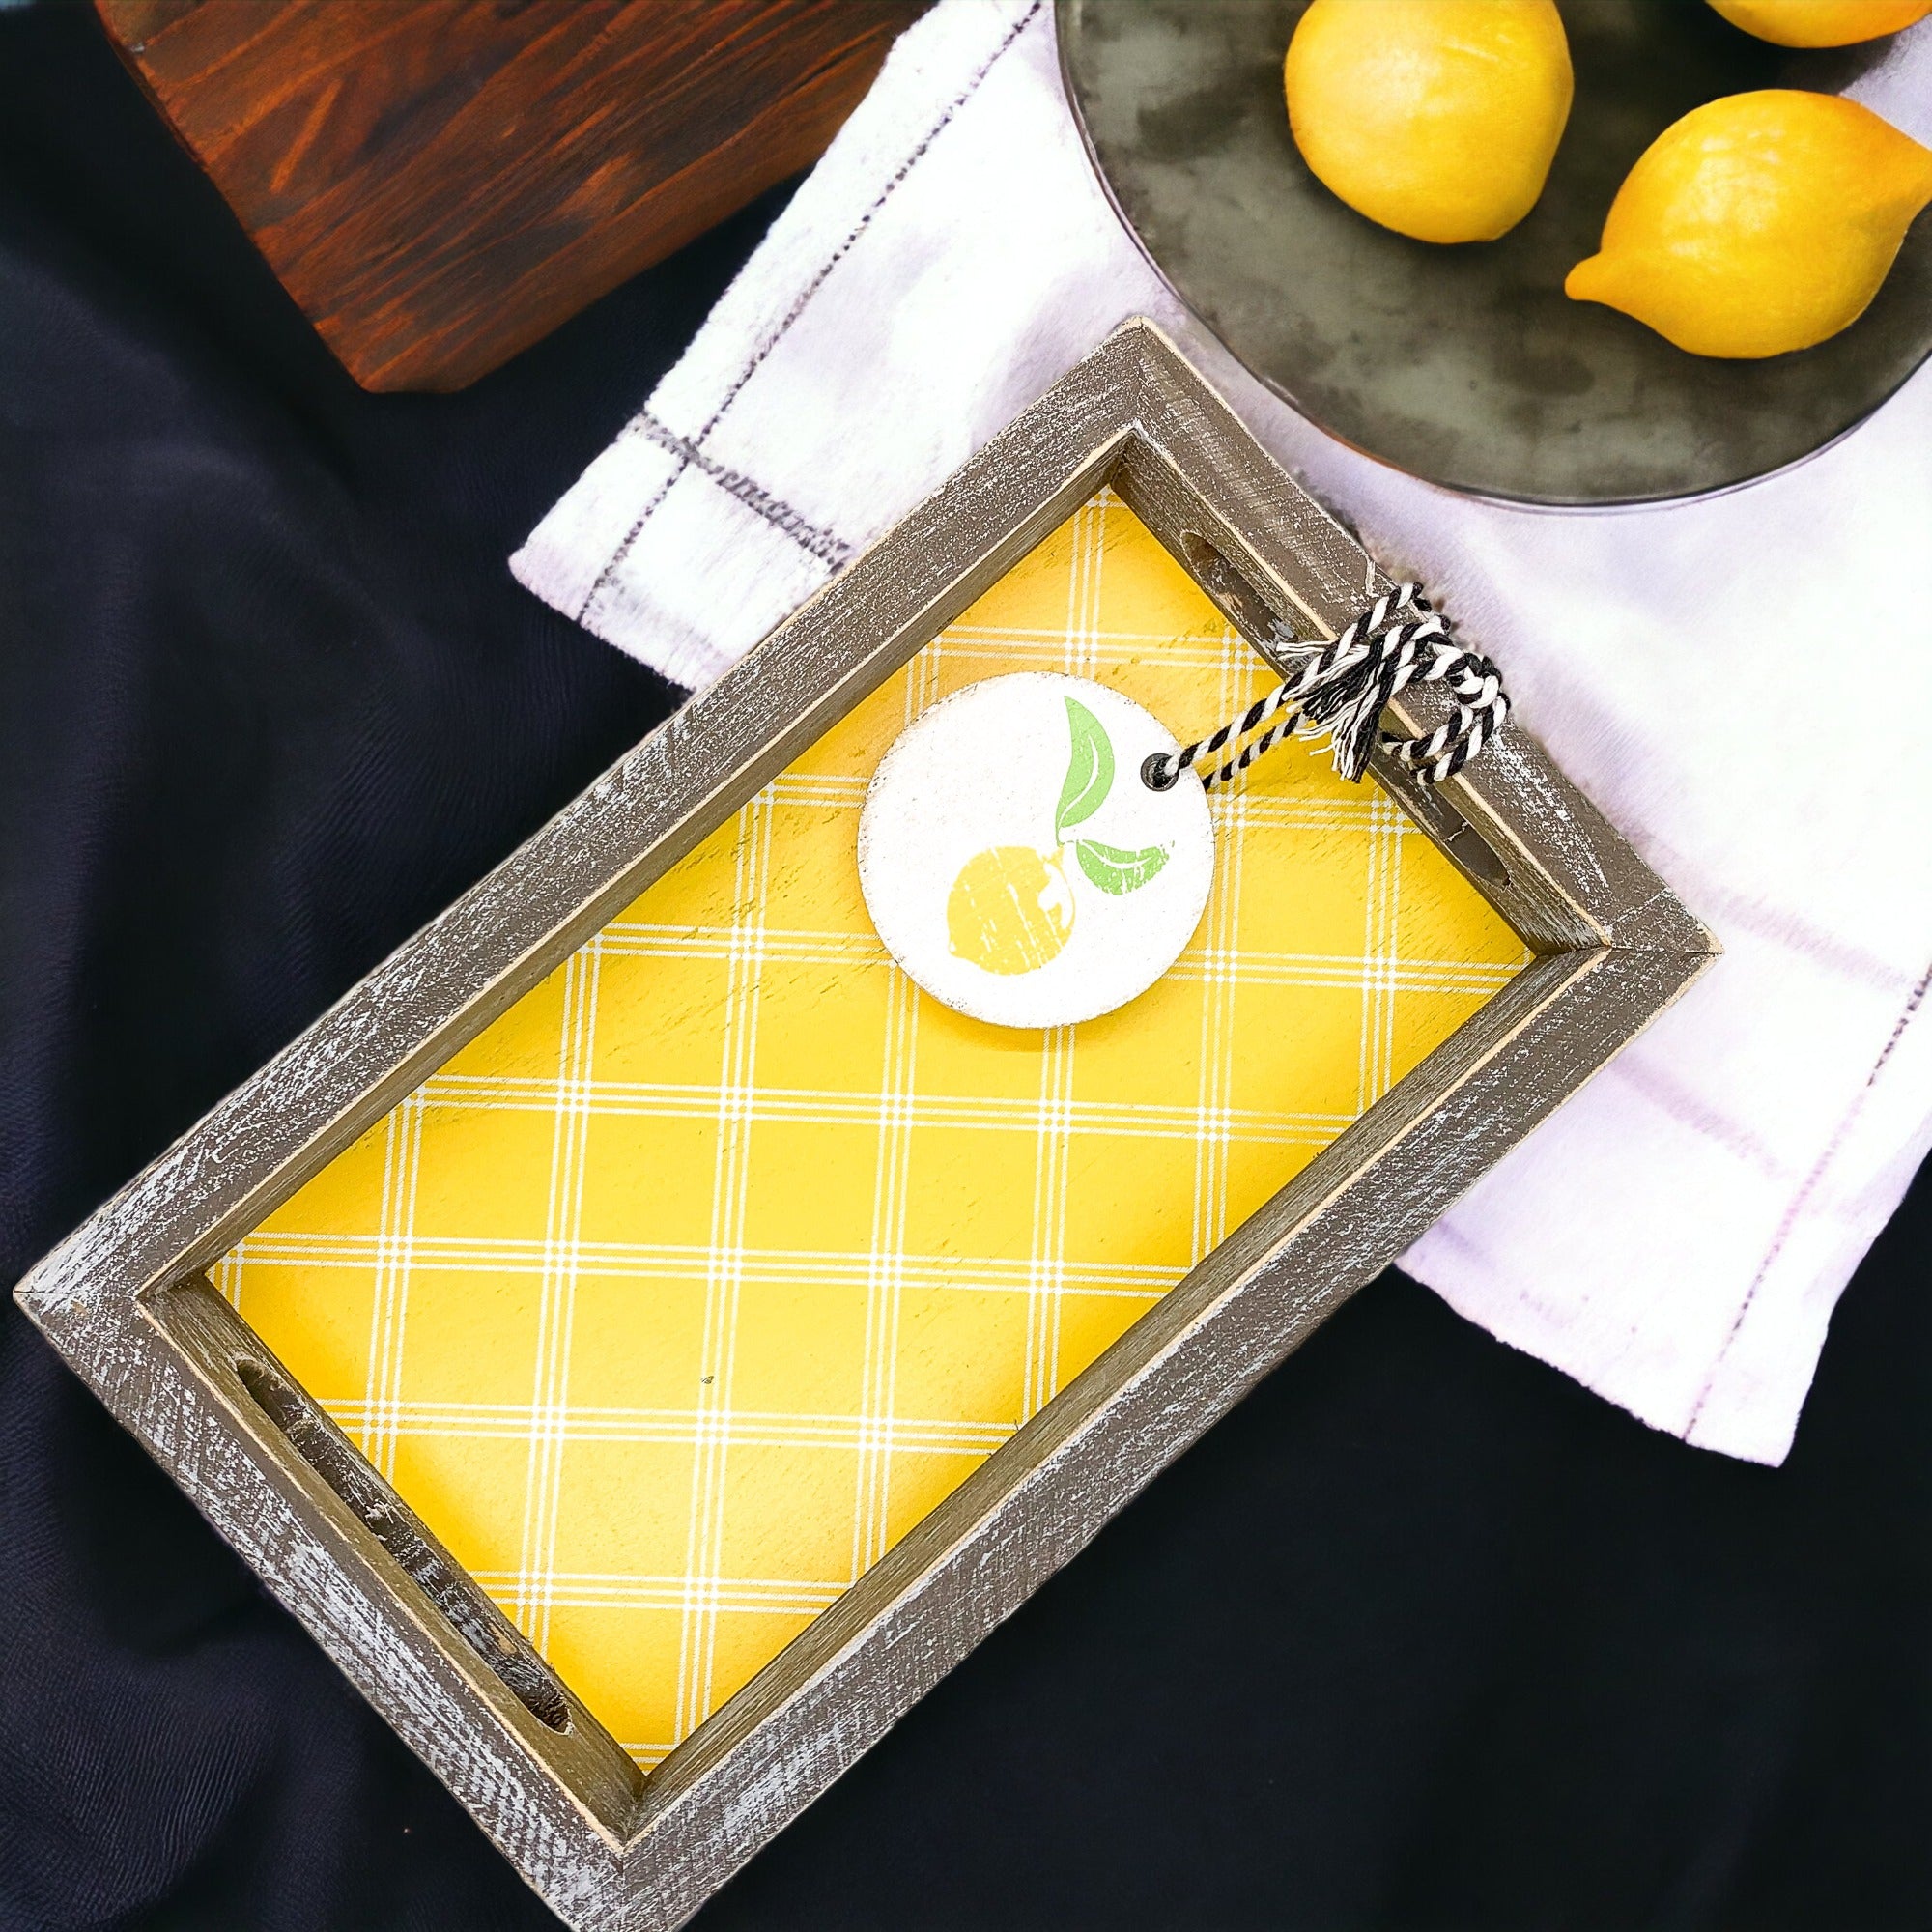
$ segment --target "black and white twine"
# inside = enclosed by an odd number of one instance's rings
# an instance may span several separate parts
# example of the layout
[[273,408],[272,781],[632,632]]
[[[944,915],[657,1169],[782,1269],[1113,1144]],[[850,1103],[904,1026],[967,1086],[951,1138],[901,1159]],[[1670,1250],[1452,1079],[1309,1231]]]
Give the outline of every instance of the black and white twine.
[[[1278,626],[1268,644],[1275,655],[1299,660],[1281,684],[1219,729],[1171,754],[1152,754],[1142,766],[1142,779],[1152,790],[1169,790],[1184,771],[1193,770],[1206,789],[1228,785],[1272,746],[1301,727],[1329,735],[1336,770],[1350,781],[1359,781],[1377,745],[1427,784],[1440,783],[1462,770],[1502,727],[1511,707],[1499,674],[1491,660],[1457,643],[1447,622],[1433,610],[1415,583],[1403,583],[1378,599],[1329,642],[1302,642]],[[1380,714],[1393,696],[1411,683],[1443,683],[1458,701],[1456,713],[1432,732],[1404,740],[1378,732]],[[1216,756],[1245,739],[1239,752],[1216,766]]]

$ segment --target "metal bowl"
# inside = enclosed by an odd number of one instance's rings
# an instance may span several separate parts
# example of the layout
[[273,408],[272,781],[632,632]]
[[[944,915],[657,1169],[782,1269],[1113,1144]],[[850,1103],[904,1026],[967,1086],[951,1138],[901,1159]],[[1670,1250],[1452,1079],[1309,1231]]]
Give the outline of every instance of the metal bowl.
[[1358,216],[1311,175],[1290,134],[1282,88],[1282,57],[1306,0],[1058,0],[1062,60],[1069,96],[1096,168],[1122,217],[1165,281],[1247,367],[1317,424],[1357,448],[1432,481],[1487,497],[1548,505],[1630,504],[1722,491],[1797,462],[1844,434],[1892,393],[1932,351],[1932,219],[1916,226],[1873,305],[1850,329],[1809,350],[1753,362],[1690,356],[1628,316],[1562,295],[1565,272],[1596,247],[1614,190],[1649,141],[1691,106],[1724,94],[1778,84],[1835,89],[1868,53],[1797,56],[1738,32],[1697,0],[1561,0],[1577,75],[1576,104],[1544,196],[1529,216],[1497,242],[1439,246],[1406,239]]

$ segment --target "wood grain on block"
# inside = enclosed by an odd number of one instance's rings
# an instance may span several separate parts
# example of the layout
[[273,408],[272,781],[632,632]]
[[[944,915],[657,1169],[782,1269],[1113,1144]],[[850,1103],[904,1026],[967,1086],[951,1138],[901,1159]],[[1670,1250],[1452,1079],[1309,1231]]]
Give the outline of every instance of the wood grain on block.
[[357,381],[373,389],[455,389],[474,381],[601,296],[817,158],[871,81],[894,37],[921,12],[925,0],[417,0],[406,6],[345,0],[95,0],[107,31],[185,145],[214,182],[293,297]]

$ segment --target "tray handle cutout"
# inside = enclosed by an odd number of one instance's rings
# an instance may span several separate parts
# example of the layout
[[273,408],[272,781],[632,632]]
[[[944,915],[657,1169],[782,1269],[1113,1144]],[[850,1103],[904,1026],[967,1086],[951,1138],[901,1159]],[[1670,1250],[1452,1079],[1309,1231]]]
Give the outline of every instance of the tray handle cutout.
[[268,1361],[239,1353],[232,1364],[243,1388],[297,1453],[390,1554],[525,1708],[549,1729],[562,1734],[571,1728],[570,1707],[558,1680],[510,1622],[298,1386]]

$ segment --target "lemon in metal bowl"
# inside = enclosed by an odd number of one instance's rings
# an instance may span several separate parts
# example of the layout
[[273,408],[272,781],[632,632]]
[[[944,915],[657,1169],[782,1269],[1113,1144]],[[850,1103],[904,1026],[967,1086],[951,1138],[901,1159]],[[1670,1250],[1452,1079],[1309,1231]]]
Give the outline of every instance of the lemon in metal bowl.
[[1761,90],[1713,100],[1677,120],[1638,158],[1610,206],[1599,252],[1575,266],[1564,284],[1572,299],[1604,303],[1635,317],[1681,349],[1711,357],[1762,358],[1808,347],[1838,333],[1861,315],[1885,281],[1912,221],[1932,198],[1932,152],[1852,99],[1802,91]]
[[1298,24],[1285,59],[1284,82],[1292,132],[1312,172],[1339,198],[1370,219],[1406,236],[1440,244],[1495,240],[1521,221],[1540,197],[1569,115],[1575,86],[1568,43],[1554,0],[1313,0]]

